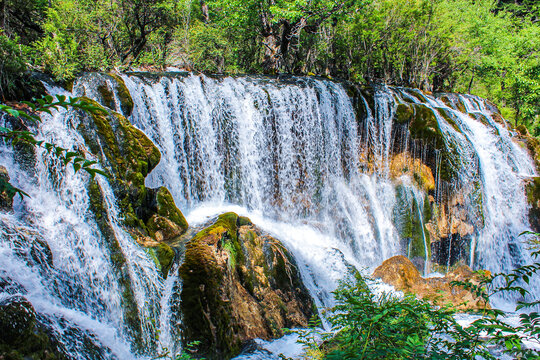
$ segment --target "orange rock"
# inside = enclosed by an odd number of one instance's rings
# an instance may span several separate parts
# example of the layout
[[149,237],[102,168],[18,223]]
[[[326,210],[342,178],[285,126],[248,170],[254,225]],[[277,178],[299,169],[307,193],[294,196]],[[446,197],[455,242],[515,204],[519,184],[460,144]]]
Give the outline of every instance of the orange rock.
[[410,260],[404,256],[399,255],[388,259],[374,271],[373,278],[379,278],[384,282],[393,286],[398,290],[408,293],[414,294],[419,298],[440,306],[445,305],[451,305],[461,311],[480,310],[490,306],[482,299],[477,297],[470,291],[458,286],[452,286],[452,281],[470,281],[474,284],[478,284],[481,276],[474,272],[466,265],[462,265],[447,274],[442,278],[422,278],[419,272]]

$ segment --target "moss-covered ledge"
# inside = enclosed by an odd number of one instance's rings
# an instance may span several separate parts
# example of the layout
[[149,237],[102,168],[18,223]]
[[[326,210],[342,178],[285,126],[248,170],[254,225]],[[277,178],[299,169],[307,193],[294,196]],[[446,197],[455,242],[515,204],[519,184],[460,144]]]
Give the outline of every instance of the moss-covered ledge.
[[[104,111],[91,114],[81,113],[80,122],[77,127],[78,131],[82,135],[89,150],[98,157],[100,163],[109,176],[108,180],[115,195],[121,215],[121,219],[128,232],[142,245],[150,247],[155,247],[162,242],[171,241],[180,236],[187,230],[188,225],[182,213],[176,206],[170,191],[164,187],[154,189],[145,187],[145,178],[159,163],[161,155],[158,149],[142,131],[134,127],[125,117],[118,113],[107,109],[91,99],[82,98],[86,101]],[[88,189],[90,197],[96,199],[103,198],[102,189],[95,184]],[[160,263],[161,269],[170,269],[169,265]],[[94,215],[98,218],[103,215],[96,211]]]
[[211,224],[195,235],[186,245],[185,260],[179,271],[183,284],[181,295],[185,342],[201,341],[200,348],[206,357],[213,359],[226,359],[237,355],[246,341],[257,338],[268,339],[283,336],[282,328],[306,327],[313,311],[313,301],[302,283],[298,269],[292,256],[279,241],[263,233],[253,225],[249,219],[233,213],[227,213],[220,216]]

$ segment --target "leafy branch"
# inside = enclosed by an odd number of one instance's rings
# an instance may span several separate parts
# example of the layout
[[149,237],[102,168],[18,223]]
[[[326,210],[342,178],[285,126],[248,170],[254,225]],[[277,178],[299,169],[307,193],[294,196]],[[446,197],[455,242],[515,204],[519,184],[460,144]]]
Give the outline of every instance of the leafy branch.
[[[0,127],[0,136],[13,146],[19,143],[25,143],[35,147],[40,147],[45,149],[49,156],[53,157],[61,161],[65,167],[71,163],[75,172],[82,170],[86,172],[93,178],[96,174],[107,176],[105,172],[99,169],[92,167],[98,162],[87,160],[84,155],[77,151],[69,150],[43,140],[37,140],[37,134],[31,131],[25,130],[15,130],[4,127]],[[3,112],[15,118],[29,121],[33,124],[37,124],[41,122],[41,118],[38,113],[45,112],[52,115],[52,110],[73,108],[85,111],[92,114],[105,112],[104,110],[78,98],[68,97],[61,95],[52,96],[48,95],[40,99],[35,99],[36,103],[25,101],[21,102],[29,107],[29,112],[18,110],[5,104],[0,104],[0,113]],[[17,194],[23,197],[28,195],[23,191],[14,187],[7,182],[3,182],[0,191],[6,191],[11,198]]]

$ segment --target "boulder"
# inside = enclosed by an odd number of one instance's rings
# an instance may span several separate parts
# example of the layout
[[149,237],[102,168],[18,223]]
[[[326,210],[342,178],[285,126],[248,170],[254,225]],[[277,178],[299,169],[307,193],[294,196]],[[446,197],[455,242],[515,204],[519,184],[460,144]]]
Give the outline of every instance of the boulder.
[[450,282],[457,281],[469,281],[477,285],[481,279],[481,275],[475,273],[466,265],[461,265],[441,278],[423,278],[410,260],[403,256],[395,256],[386,260],[373,272],[373,277],[377,278],[403,292],[415,294],[418,298],[423,299],[437,305],[451,305],[460,311],[481,310],[490,306],[481,299],[477,297],[470,291],[458,286],[452,286]]
[[407,152],[405,152],[394,156],[390,163],[390,177],[397,178],[404,175],[409,175],[419,187],[427,191],[431,191],[435,190],[435,180],[431,168],[424,164],[420,159],[414,158]]
[[535,232],[540,232],[540,177],[535,177],[527,182],[526,186],[526,190],[527,200],[530,206],[529,214],[529,218],[530,224],[532,228]]
[[[144,133],[130,124],[128,120],[120,114],[106,109],[93,100],[85,98],[85,101],[89,102],[96,107],[101,108],[101,112],[83,116],[78,128],[91,152],[97,156],[109,175],[109,181],[118,200],[118,204],[122,212],[124,224],[128,227],[129,232],[142,244],[172,240],[187,231],[188,225],[183,215],[176,206],[170,192],[164,187],[156,189],[150,189],[145,186],[145,179],[148,174],[159,163],[161,155],[158,149]],[[99,186],[94,186],[91,196],[95,199],[99,198]],[[98,211],[95,216],[100,216]]]
[[16,190],[10,183],[10,178],[7,170],[4,166],[0,165],[0,211],[11,211],[13,208],[13,199],[16,194]]
[[0,359],[33,359],[54,360],[67,358],[63,353],[59,345],[45,330],[37,321],[35,311],[32,305],[25,299],[16,295],[15,297],[5,298],[0,301],[0,331],[3,336],[0,336]]
[[204,355],[214,359],[224,359],[237,355],[247,341],[255,338],[268,339],[283,336],[282,328],[306,327],[313,312],[313,302],[308,292],[302,283],[298,269],[292,256],[279,241],[263,233],[252,224],[250,220],[232,213],[227,213],[218,217],[213,223],[196,234],[186,245],[184,262],[179,271],[183,284],[181,296],[185,342],[201,341],[200,348]]

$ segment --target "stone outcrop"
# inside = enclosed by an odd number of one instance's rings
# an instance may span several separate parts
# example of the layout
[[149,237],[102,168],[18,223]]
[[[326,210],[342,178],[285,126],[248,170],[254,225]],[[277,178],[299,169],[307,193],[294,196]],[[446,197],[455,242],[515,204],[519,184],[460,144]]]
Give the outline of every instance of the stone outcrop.
[[452,281],[469,281],[473,283],[478,284],[480,280],[480,275],[476,274],[467,265],[462,265],[447,274],[442,278],[423,278],[410,260],[403,256],[395,256],[385,261],[374,271],[373,276],[393,286],[398,290],[408,293],[413,293],[419,298],[428,301],[437,305],[444,305],[448,304],[453,306],[457,309],[463,311],[483,309],[490,304],[486,305],[483,300],[477,297],[471,292],[459,286],[451,286]]
[[[183,215],[176,206],[170,192],[164,187],[153,189],[145,186],[145,178],[159,162],[161,155],[158,149],[144,133],[130,124],[128,120],[119,113],[106,109],[96,102],[87,98],[82,98],[100,110],[90,114],[81,112],[77,129],[84,139],[88,150],[97,157],[101,166],[108,176],[107,180],[115,196],[121,217],[119,219],[124,227],[140,245],[148,247],[163,277],[167,277],[177,253],[167,244],[186,232],[188,225]],[[89,182],[88,191],[91,210],[109,249],[114,270],[118,276],[122,294],[122,307],[124,311],[124,319],[130,335],[135,340],[135,349],[141,349],[142,330],[140,317],[131,280],[126,269],[126,261],[109,216],[105,190],[96,177]]]
[[391,178],[399,178],[400,176],[407,175],[411,177],[419,187],[427,192],[435,190],[435,180],[431,168],[424,164],[420,159],[414,158],[408,153],[404,152],[396,155],[391,159],[389,168]]
[[122,114],[127,117],[131,115],[134,105],[134,103],[130,93],[122,77],[114,73],[87,73],[80,78],[78,82],[83,83],[88,82],[95,83],[93,86],[97,91],[90,94],[85,92],[85,96],[93,98],[103,106]]
[[11,211],[13,207],[13,199],[16,194],[16,189],[9,183],[10,179],[7,169],[3,166],[0,165],[0,211]]
[[210,225],[195,235],[186,245],[185,260],[179,271],[184,284],[181,294],[185,342],[201,341],[201,349],[209,358],[224,359],[238,354],[246,341],[257,338],[266,339],[275,338],[283,335],[282,328],[306,327],[313,312],[313,302],[302,282],[293,257],[278,240],[264,234],[252,224],[250,220],[232,213],[227,213],[220,216]]
[[[78,128],[91,152],[100,158],[100,163],[106,168],[109,178],[109,182],[118,200],[118,204],[122,212],[124,224],[141,245],[154,246],[163,241],[169,241],[183,234],[187,230],[188,225],[182,213],[178,210],[170,193],[165,187],[154,189],[145,187],[145,178],[154,167],[159,163],[161,155],[158,149],[144,133],[131,125],[127,119],[118,113],[107,110],[94,101],[85,98],[86,101],[103,110],[89,115],[83,115]],[[99,188],[94,180],[90,190],[93,198],[99,198]]]
[[529,214],[529,218],[530,224],[533,230],[540,233],[540,177],[535,177],[527,182],[526,187],[526,193],[528,202],[530,206]]
[[59,345],[46,331],[37,321],[35,311],[32,305],[25,299],[21,297],[11,297],[0,301],[0,344],[0,359],[30,359],[59,360],[68,358],[63,353]]

